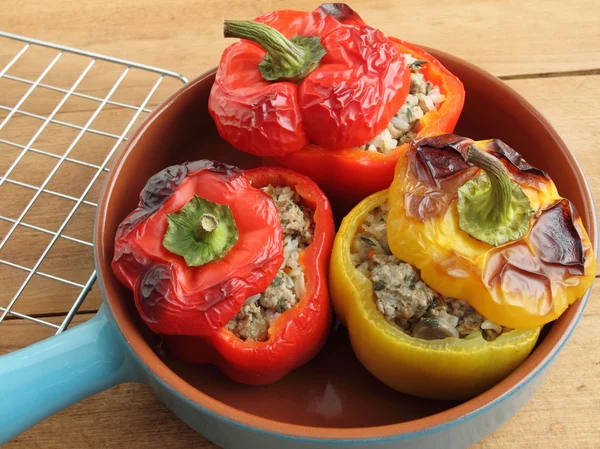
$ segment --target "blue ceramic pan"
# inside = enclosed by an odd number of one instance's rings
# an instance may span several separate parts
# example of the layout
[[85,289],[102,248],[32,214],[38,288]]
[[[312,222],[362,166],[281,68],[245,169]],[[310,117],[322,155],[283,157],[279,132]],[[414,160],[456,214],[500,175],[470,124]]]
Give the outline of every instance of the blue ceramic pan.
[[[137,203],[137,195],[149,177],[166,166],[186,160],[213,158],[248,168],[259,163],[250,156],[238,153],[220,140],[207,112],[207,97],[214,78],[214,70],[189,83],[156,109],[138,130],[120,156],[109,177],[98,211],[95,233],[95,262],[105,303],[93,319],[55,337],[0,358],[0,445],[62,408],[122,382],[145,382],[171,410],[196,431],[224,448],[328,448],[332,446],[366,448],[462,449],[491,433],[525,404],[541,383],[557,353],[564,347],[584,310],[590,292],[547,328],[532,355],[509,377],[476,398],[462,403],[424,400],[395,393],[375,380],[354,358],[344,329],[336,325],[325,348],[317,358],[273,386],[251,387],[232,383],[211,366],[194,367],[185,365],[156,350],[157,339],[138,320],[130,293],[117,282],[110,269],[115,228]],[[456,133],[476,139],[498,137],[523,154],[529,162],[551,173],[560,192],[574,202],[597,249],[597,226],[590,189],[575,158],[550,124],[526,101],[496,78],[461,60],[436,51],[430,51],[464,82],[467,94],[465,108]]]

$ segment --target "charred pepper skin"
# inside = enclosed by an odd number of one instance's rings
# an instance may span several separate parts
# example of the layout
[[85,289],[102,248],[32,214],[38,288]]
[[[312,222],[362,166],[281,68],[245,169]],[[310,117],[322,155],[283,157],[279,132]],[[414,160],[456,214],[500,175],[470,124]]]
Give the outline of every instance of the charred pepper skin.
[[388,191],[382,191],[368,197],[358,204],[343,220],[335,239],[330,268],[330,286],[332,302],[336,313],[348,330],[353,349],[360,362],[376,377],[391,388],[404,393],[427,398],[447,400],[463,400],[471,398],[488,389],[512,372],[527,358],[538,339],[540,328],[511,330],[492,341],[486,341],[480,333],[465,339],[451,338],[436,340],[425,340],[407,335],[396,325],[388,320],[377,310],[372,281],[355,268],[350,256],[353,239],[370,213],[388,200]]
[[[254,20],[279,31],[289,40],[296,36],[318,36],[325,54],[314,69],[300,80],[271,82],[264,79],[258,66],[267,54],[261,46],[244,39],[229,46],[223,53],[209,99],[209,111],[223,139],[243,151],[259,156],[281,156],[298,151],[313,142],[329,150],[340,149],[363,144],[382,131],[405,101],[409,90],[410,71],[402,54],[391,41],[379,31],[364,24],[356,14],[347,14],[349,23],[345,24],[334,16],[344,8],[338,6],[325,5],[309,13],[289,10],[276,11],[259,17]],[[288,41],[283,47],[294,45]]]
[[[238,312],[246,298],[262,291],[271,283],[283,262],[282,233],[276,206],[267,194],[251,186],[241,170],[218,162],[196,161],[166,168],[149,179],[140,196],[139,206],[119,225],[116,235],[112,269],[121,283],[133,291],[136,307],[144,322],[157,334],[210,335],[218,331]],[[168,215],[181,210],[197,195],[217,204],[224,204],[230,207],[238,232],[237,241],[222,257],[201,266],[188,266],[183,257],[164,248],[163,240],[169,226]]]
[[296,305],[282,313],[269,328],[267,341],[243,341],[226,328],[222,328],[214,335],[198,337],[186,337],[166,336],[165,340],[167,349],[180,359],[193,364],[213,363],[231,379],[245,384],[260,385],[276,382],[290,372],[309,361],[320,351],[329,333],[332,315],[327,280],[331,250],[335,233],[331,209],[328,200],[316,184],[306,177],[295,172],[277,167],[264,167],[244,172],[253,187],[259,188],[267,186],[289,186],[299,194],[304,204],[313,211],[314,230],[312,242],[302,251],[299,261],[305,274],[306,292]]
[[[388,238],[392,254],[420,269],[423,280],[442,295],[465,300],[487,319],[509,328],[531,328],[543,325],[557,319],[569,305],[582,297],[594,281],[596,263],[590,239],[573,204],[560,196],[553,182],[546,173],[530,165],[513,149],[500,140],[476,141],[450,134],[416,139],[404,157],[399,160],[394,180],[389,190],[391,211],[388,218]],[[474,149],[491,156],[503,166],[512,185],[525,193],[532,210],[524,235],[497,245],[483,241],[460,221],[467,216],[459,198],[465,186],[482,175],[482,170],[468,162],[468,154]]]

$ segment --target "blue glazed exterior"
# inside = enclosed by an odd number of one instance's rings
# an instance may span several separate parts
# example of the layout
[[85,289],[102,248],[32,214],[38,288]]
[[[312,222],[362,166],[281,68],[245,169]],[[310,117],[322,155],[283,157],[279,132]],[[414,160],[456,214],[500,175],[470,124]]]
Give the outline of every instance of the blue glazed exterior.
[[126,354],[124,341],[107,307],[103,306],[94,318],[83,324],[56,336],[21,350],[0,357],[0,446],[35,424],[64,408],[85,398],[120,383],[136,379],[136,372],[130,358]]

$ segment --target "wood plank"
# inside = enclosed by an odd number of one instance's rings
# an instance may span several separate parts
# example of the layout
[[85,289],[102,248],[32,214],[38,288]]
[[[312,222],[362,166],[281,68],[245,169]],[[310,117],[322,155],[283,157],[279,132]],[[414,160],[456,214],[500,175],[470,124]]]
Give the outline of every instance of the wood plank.
[[[558,357],[542,387],[529,403],[506,424],[486,439],[475,445],[470,449],[528,449],[539,446],[542,441],[547,449],[590,449],[600,447],[600,428],[597,424],[597,417],[600,413],[600,356],[597,349],[600,345],[600,289],[597,281],[594,293],[582,319],[572,338]],[[178,420],[145,386],[129,384],[120,386],[79,403],[36,426],[6,445],[6,449],[43,448],[78,449],[86,447],[145,449],[151,440],[153,447],[218,449]],[[35,341],[43,330],[39,325],[32,326],[16,321],[0,324],[0,330],[10,328],[10,333],[0,335],[0,354]],[[90,315],[76,317],[80,323]]]
[[[55,280],[46,278],[36,274],[30,280],[12,308],[14,311],[25,314],[43,314],[66,313],[71,307],[82,290],[80,286],[69,285]],[[59,239],[54,245],[39,269],[40,272],[61,278],[84,285],[93,273],[93,259],[92,248],[62,239]],[[2,252],[1,257],[9,261],[27,266],[33,266],[49,242],[49,236],[20,226]],[[5,307],[15,296],[27,277],[28,272],[0,263],[0,307]],[[97,310],[101,301],[97,287],[94,287],[83,304],[81,310]],[[6,222],[0,222],[0,231],[9,229]]]
[[[597,38],[597,24],[600,18],[600,10],[594,0],[577,0],[566,6],[562,0],[534,0],[527,2],[512,0],[501,2],[452,0],[444,2],[433,0],[406,0],[401,3],[391,0],[356,0],[350,3],[367,22],[389,34],[450,52],[469,60],[498,75],[504,75],[588,69],[597,69],[600,58],[600,42]],[[117,0],[102,1],[102,6],[95,0],[79,1],[76,9],[70,0],[39,1],[26,0],[19,3],[19,8],[8,8],[3,13],[3,28],[12,32],[61,43],[171,69],[192,77],[215,65],[226,42],[222,37],[222,18],[248,19],[265,12],[285,8],[309,10],[321,2],[296,0],[266,0],[259,3],[240,0],[226,2],[138,0],[124,3]],[[31,67],[32,75],[40,71],[35,67]],[[414,16],[426,25],[417,25]]]

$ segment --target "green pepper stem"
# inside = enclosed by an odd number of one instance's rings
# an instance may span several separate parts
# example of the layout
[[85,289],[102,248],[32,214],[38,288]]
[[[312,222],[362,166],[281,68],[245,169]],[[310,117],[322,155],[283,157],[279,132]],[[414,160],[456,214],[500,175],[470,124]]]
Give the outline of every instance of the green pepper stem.
[[529,230],[529,220],[533,213],[529,199],[519,184],[515,183],[510,179],[508,171],[500,160],[488,153],[479,149],[474,145],[470,145],[463,157],[466,161],[484,170],[485,174],[471,179],[458,189],[458,200],[457,209],[459,216],[459,228],[474,238],[491,245],[496,246],[522,238]]
[[287,68],[293,68],[301,65],[306,57],[306,51],[299,46],[294,44],[281,33],[275,29],[264,24],[258,22],[247,20],[224,20],[224,37],[242,38],[257,43],[266,50],[276,64],[280,65]]
[[233,215],[229,206],[215,203],[196,195],[178,211],[167,215],[168,226],[163,238],[163,247],[167,250],[184,258],[187,266],[200,266],[224,257],[238,240],[238,232]]
[[281,79],[299,82],[317,67],[318,63],[325,53],[318,36],[310,36],[306,37],[296,36],[290,40],[277,30],[263,23],[247,20],[225,20],[223,29],[224,37],[240,38],[252,41],[258,44],[267,51],[267,55],[259,65],[263,78],[270,81],[275,81]]
[[490,189],[489,194],[480,207],[481,219],[485,221],[489,220],[496,221],[502,224],[506,223],[512,219],[512,210],[511,206],[512,196],[512,182],[504,165],[495,157],[484,151],[479,150],[475,146],[471,146],[466,150],[465,160],[470,163],[484,170],[490,181]]
[[198,241],[204,241],[204,239],[218,227],[219,221],[217,217],[208,213],[201,216],[197,224],[194,229],[194,238]]

